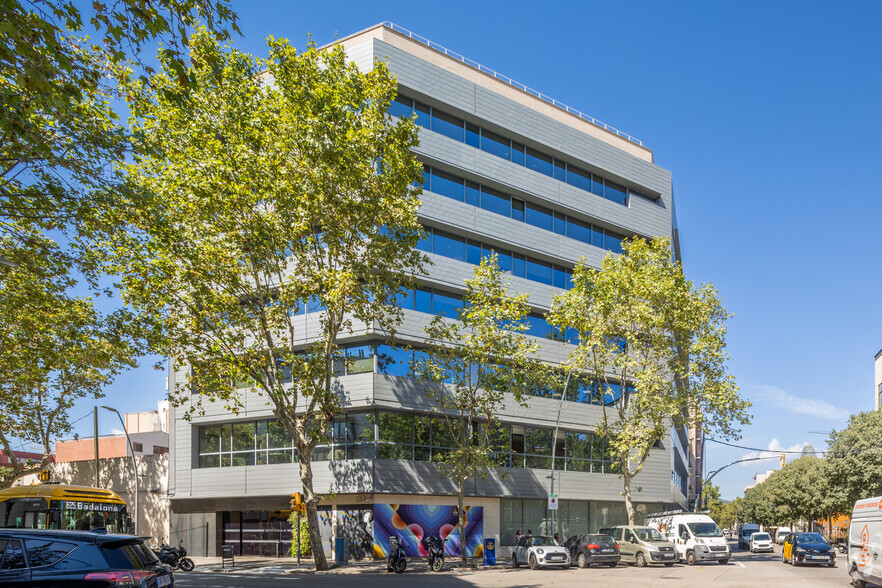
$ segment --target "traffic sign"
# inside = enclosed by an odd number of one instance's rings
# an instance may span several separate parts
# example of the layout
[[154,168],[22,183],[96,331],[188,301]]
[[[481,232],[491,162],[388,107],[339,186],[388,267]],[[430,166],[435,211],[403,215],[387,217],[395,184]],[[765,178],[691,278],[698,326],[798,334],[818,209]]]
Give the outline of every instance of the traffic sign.
[[548,494],[548,509],[553,510],[558,510],[558,494]]

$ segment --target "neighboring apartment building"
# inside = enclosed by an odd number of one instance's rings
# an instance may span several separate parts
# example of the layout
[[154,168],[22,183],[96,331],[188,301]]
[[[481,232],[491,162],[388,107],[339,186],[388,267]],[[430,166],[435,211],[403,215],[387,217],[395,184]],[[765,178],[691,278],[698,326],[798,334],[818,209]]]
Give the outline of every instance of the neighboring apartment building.
[[[464,284],[482,255],[495,250],[515,289],[531,293],[530,335],[540,339],[542,360],[563,363],[574,346],[545,338],[550,329],[543,317],[550,308],[553,296],[567,288],[573,267],[581,257],[597,268],[607,253],[620,251],[622,238],[672,236],[679,257],[670,172],[654,164],[652,152],[636,140],[587,117],[555,105],[524,88],[419,41],[389,25],[380,25],[339,40],[358,67],[369,69],[377,58],[386,62],[399,81],[399,97],[390,110],[396,116],[416,114],[422,128],[416,153],[427,169],[421,217],[429,238],[419,245],[435,263],[417,291],[406,302],[399,340],[417,348],[426,341],[423,329],[434,316],[461,307]],[[454,487],[429,460],[445,443],[427,415],[431,407],[409,373],[410,353],[390,348],[378,332],[367,341],[362,334],[348,342],[351,369],[338,377],[346,398],[345,412],[334,423],[332,444],[314,452],[315,491],[328,496],[320,506],[326,549],[334,536],[347,536],[357,556],[382,552],[389,535],[404,524],[419,526],[427,534],[455,521]],[[286,552],[290,529],[286,522],[290,493],[300,489],[298,466],[285,431],[277,426],[263,398],[245,393],[244,410],[232,415],[218,403],[209,405],[203,415],[185,419],[185,410],[171,408],[171,454],[169,492],[172,509],[172,544],[182,538],[194,554],[219,554],[221,543],[233,544],[236,553],[273,555]],[[517,529],[568,535],[626,522],[621,479],[612,470],[602,442],[593,432],[603,410],[574,388],[566,398],[557,439],[553,440],[558,400],[534,397],[526,409],[510,403],[498,416],[509,439],[501,457],[506,465],[502,472],[468,485],[467,551],[476,553],[483,537],[495,537],[504,557]],[[685,507],[689,481],[689,440],[685,431],[672,431],[652,453],[633,485],[640,512]],[[559,463],[555,487],[561,501],[553,531],[547,509],[552,442],[556,443]],[[186,385],[185,373],[170,373],[170,388]]]
[[874,392],[875,406],[877,410],[882,406],[882,348],[875,356]]
[[[26,463],[30,462],[33,463],[38,463],[42,461],[43,453],[19,451],[14,451],[11,453],[21,461]],[[0,467],[11,467],[12,460],[5,450],[0,450]],[[50,463],[55,461],[55,454],[50,454]]]
[[[169,436],[167,432],[158,431],[130,433],[133,451],[136,456],[153,455],[162,455],[168,453],[169,447]],[[94,437],[71,440],[57,441],[56,446],[56,461],[60,463],[77,461],[94,460],[95,456]],[[100,458],[123,457],[131,455],[125,434],[98,436],[98,452]]]

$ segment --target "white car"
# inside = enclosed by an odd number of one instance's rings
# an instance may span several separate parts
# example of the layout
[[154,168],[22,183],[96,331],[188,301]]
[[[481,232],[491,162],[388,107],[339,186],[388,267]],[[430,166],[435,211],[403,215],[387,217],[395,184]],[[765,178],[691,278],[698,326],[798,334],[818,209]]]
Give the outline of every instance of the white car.
[[568,568],[571,562],[569,550],[558,543],[553,537],[545,536],[524,536],[519,539],[514,549],[512,557],[512,567],[517,568],[522,564],[527,564],[534,570],[541,567],[557,567]]
[[751,553],[766,552],[773,552],[774,550],[773,544],[770,534],[763,532],[752,533],[750,539],[749,548]]

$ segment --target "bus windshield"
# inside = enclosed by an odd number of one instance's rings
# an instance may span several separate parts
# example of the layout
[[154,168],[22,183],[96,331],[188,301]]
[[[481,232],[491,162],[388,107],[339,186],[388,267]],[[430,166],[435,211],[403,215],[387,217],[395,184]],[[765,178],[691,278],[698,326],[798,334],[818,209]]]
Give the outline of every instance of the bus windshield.
[[98,528],[105,528],[108,533],[128,533],[128,527],[126,506],[116,504],[73,501],[56,501],[61,503],[61,508],[59,526],[50,528],[57,528],[73,530],[90,530]]
[[0,490],[0,527],[7,528],[85,530],[102,528],[112,533],[128,533],[131,526],[125,503],[113,491],[84,487],[60,485],[36,485],[16,487]]

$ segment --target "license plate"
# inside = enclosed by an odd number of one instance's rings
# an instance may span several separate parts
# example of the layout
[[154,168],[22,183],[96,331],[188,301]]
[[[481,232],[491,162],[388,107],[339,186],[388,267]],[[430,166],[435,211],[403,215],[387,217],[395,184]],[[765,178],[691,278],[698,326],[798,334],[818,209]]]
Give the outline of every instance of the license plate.
[[611,549],[607,548],[608,549],[602,549],[601,551],[604,553],[611,553],[615,550]]
[[169,586],[171,583],[171,577],[169,576],[158,576],[157,579],[157,587],[161,588],[165,586]]
[[565,557],[560,555],[551,555],[546,558],[550,561],[555,560],[561,560],[565,559]]
[[808,555],[810,556],[806,556],[810,559],[827,559],[827,556],[821,555]]

